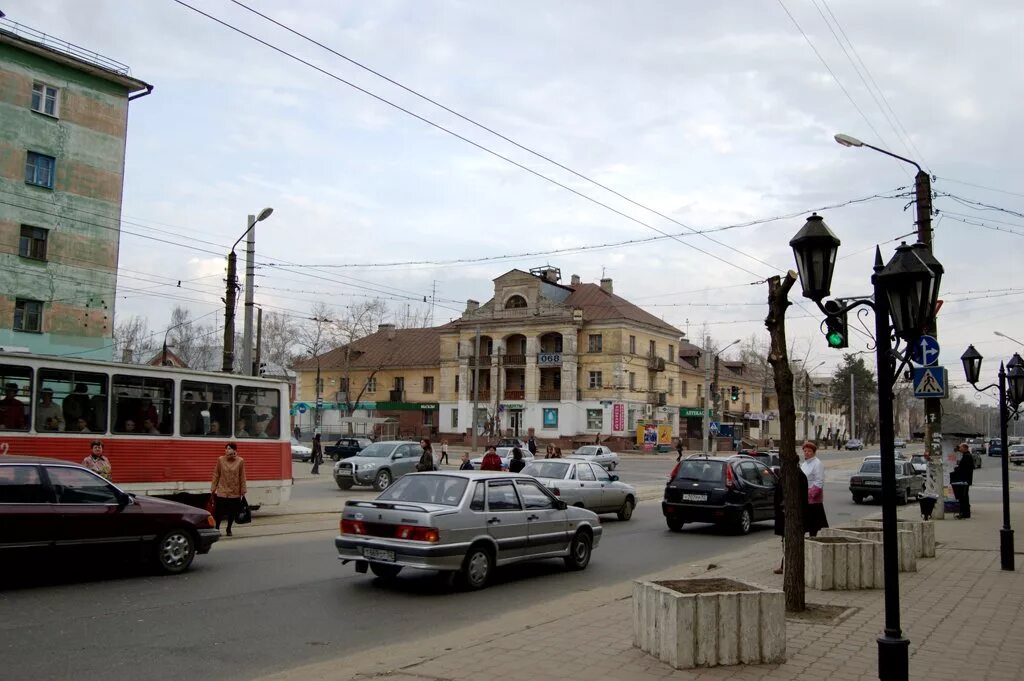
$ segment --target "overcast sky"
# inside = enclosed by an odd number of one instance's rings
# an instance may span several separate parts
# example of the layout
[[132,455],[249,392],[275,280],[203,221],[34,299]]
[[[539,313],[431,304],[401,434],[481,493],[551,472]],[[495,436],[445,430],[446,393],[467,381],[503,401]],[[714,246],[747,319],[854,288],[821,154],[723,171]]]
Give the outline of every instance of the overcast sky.
[[[271,205],[276,212],[257,229],[259,261],[302,264],[302,270],[259,267],[257,301],[302,316],[316,300],[340,307],[369,294],[363,286],[390,293],[396,309],[437,293],[436,322],[458,316],[466,298],[489,299],[494,278],[511,269],[551,264],[594,283],[606,273],[619,293],[698,338],[703,324],[721,342],[764,333],[765,284],[747,285],[794,266],[788,242],[811,209],[911,188],[914,169],[870,150],[842,148],[831,137],[841,131],[915,159],[936,176],[935,191],[1024,213],[1020,112],[1024,90],[1024,5],[1014,1],[755,0],[720,2],[351,2],[250,0],[253,8],[680,223],[640,208],[388,83],[225,0],[193,0],[201,9],[637,220],[597,205],[168,0],[2,0],[7,17],[117,59],[156,89],[131,105],[123,208],[125,233],[117,315],[148,314],[154,329],[162,328],[175,301],[152,293],[188,298],[196,317],[220,307],[225,251],[245,228],[246,215]],[[944,362],[959,381],[959,355],[970,341],[987,357],[986,374],[1018,347],[992,334],[995,329],[1024,340],[1022,261],[1024,217],[942,198],[936,199],[935,254],[946,268],[940,330]],[[889,257],[898,237],[915,229],[906,196],[820,211],[842,242],[833,294],[867,295],[874,243]],[[717,228],[795,213],[791,218],[712,233],[576,253],[526,256],[486,262],[372,268],[369,264],[467,259],[549,251]],[[790,310],[789,332],[825,371],[840,359],[818,334],[819,313],[807,302]]]

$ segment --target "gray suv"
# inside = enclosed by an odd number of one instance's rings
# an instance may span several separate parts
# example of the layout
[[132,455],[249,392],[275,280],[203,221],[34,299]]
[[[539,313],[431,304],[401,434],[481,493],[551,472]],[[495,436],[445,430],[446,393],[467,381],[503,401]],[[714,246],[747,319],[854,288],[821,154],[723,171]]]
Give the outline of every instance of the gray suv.
[[348,490],[354,485],[372,485],[375,490],[382,491],[404,475],[415,471],[423,451],[417,442],[392,441],[369,444],[356,455],[343,459],[335,464],[333,474],[338,487],[343,490]]

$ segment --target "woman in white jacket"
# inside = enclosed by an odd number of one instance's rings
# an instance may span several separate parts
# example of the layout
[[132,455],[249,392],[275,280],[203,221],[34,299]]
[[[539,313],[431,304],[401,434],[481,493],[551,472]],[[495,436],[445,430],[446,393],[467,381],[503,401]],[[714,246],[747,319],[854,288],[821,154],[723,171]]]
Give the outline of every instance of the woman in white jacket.
[[807,479],[808,489],[808,504],[805,519],[805,529],[812,537],[816,536],[821,529],[828,527],[828,523],[823,503],[824,473],[824,465],[817,456],[817,448],[814,442],[805,441],[802,446],[804,459],[801,463],[801,469]]

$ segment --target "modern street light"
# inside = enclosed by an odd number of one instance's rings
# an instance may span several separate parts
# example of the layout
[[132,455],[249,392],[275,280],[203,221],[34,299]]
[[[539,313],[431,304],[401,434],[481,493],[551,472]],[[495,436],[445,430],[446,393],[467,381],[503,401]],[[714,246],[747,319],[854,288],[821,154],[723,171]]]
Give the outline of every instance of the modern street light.
[[1006,334],[999,331],[994,331],[993,333],[998,336],[1009,340],[1015,343],[1024,347],[1024,343],[1016,339],[1011,337]]
[[1001,464],[1002,484],[1003,526],[1000,531],[1000,553],[1002,570],[1014,571],[1014,539],[1010,521],[1008,431],[1008,423],[1010,419],[1018,416],[1021,404],[1024,400],[1024,362],[1016,352],[1006,365],[1000,363],[997,383],[980,388],[976,385],[980,377],[981,366],[983,357],[971,344],[961,357],[967,381],[979,392],[986,391],[992,388],[998,388],[998,405],[1000,421],[1000,435],[1002,446]]
[[893,390],[896,379],[910,360],[910,347],[933,322],[934,299],[937,295],[936,274],[918,255],[919,249],[904,243],[899,246],[887,265],[883,265],[880,249],[876,246],[872,298],[822,302],[829,294],[840,241],[815,213],[791,241],[804,295],[813,300],[827,317],[841,316],[858,307],[871,308],[875,314],[875,345],[878,385],[879,438],[882,474],[883,538],[885,586],[885,626],[883,635],[878,638],[878,674],[881,681],[907,681],[909,674],[909,640],[903,637],[900,624],[899,565],[896,508]]
[[[236,259],[235,249],[240,241],[246,237],[256,224],[268,218],[273,212],[273,208],[266,207],[256,216],[249,215],[247,230],[234,242],[228,256],[228,264],[225,303],[225,318],[222,371],[229,374],[233,371],[234,357],[234,344],[235,326],[234,322],[236,295],[238,287],[236,273]],[[247,368],[247,372],[251,373],[251,368]]]
[[[705,384],[706,402],[711,405],[710,416],[706,404],[704,418],[702,419],[703,427],[703,443],[705,452],[710,452],[710,439],[709,422],[711,418],[717,415],[718,402],[720,394],[718,385],[719,377],[719,357],[724,351],[741,342],[741,339],[737,339],[720,349],[713,357],[714,371],[713,383],[708,383],[711,364],[706,362],[705,365]],[[705,338],[705,348],[707,344]]]

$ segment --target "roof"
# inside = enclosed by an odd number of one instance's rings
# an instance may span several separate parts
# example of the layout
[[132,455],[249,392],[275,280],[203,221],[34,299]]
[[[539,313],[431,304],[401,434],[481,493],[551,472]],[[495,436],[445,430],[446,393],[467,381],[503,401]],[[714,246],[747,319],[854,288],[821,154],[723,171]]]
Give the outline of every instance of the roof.
[[44,464],[78,465],[73,462],[64,460],[46,457],[39,457],[23,455],[15,455],[12,454],[0,456],[0,464],[31,464],[35,465]]
[[[417,328],[413,329],[383,329],[345,345],[339,347],[319,356],[319,369],[324,370],[346,369],[346,347],[349,359],[348,368],[377,370],[386,367],[436,367],[440,365],[440,328]],[[295,363],[293,367],[295,371],[315,370],[318,365],[316,357]]]
[[649,325],[676,336],[683,336],[682,331],[636,305],[615,294],[602,289],[598,284],[583,283],[569,287],[574,292],[564,301],[565,305],[582,309],[587,322],[599,321],[626,320]]

